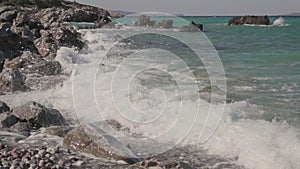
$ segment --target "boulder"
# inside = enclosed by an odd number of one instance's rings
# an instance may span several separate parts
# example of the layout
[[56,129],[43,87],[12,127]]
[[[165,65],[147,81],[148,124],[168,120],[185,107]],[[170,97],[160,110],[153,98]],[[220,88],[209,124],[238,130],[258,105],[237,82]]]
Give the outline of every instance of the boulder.
[[[129,158],[127,155],[123,156],[124,152],[120,149],[119,150],[120,146],[116,148],[116,145],[120,144],[116,139],[104,132],[100,137],[101,138],[93,139],[87,134],[85,129],[81,126],[80,126],[76,128],[75,128],[68,133],[65,137],[63,141],[64,145],[68,148],[75,151],[85,152],[96,156],[101,158],[117,160],[122,160],[130,164],[135,164],[133,163],[139,162],[139,159],[133,158]],[[97,143],[94,141],[97,140]]]
[[33,39],[33,35],[28,28],[24,27],[13,27],[10,23],[6,22],[0,24],[0,49],[4,54],[5,58],[12,59],[18,56],[22,53],[23,50],[27,50],[34,51],[36,50],[32,41]]
[[39,74],[43,76],[59,75],[62,71],[62,69],[61,64],[57,61],[51,61],[49,62],[44,62],[44,63],[39,65],[35,65],[32,69]]
[[269,20],[268,16],[251,16],[245,15],[247,16],[239,16],[235,17],[228,21],[228,24],[229,26],[234,25],[242,25],[246,24],[257,25],[269,25],[270,23],[270,18]]
[[10,110],[9,106],[5,103],[1,101],[0,102],[0,114],[5,112],[9,112]]
[[7,128],[8,128],[14,125],[15,124],[20,120],[10,112],[4,112],[6,113],[1,113],[0,116],[0,129]]
[[24,83],[25,79],[25,77],[21,74],[19,70],[15,69],[4,69],[0,74],[0,92],[5,93],[9,93],[17,91],[25,91],[27,88]]
[[5,68],[9,68],[13,69],[20,68],[25,68],[32,67],[32,65],[39,64],[45,62],[40,56],[29,51],[24,51],[22,55],[19,57],[17,57],[9,61],[7,60],[5,63]]
[[61,126],[66,125],[65,119],[64,118],[60,113],[58,110],[47,108],[38,103],[34,102],[28,102],[25,104],[12,109],[13,116],[14,115],[23,121],[25,121],[30,122],[33,126],[38,128],[42,127],[57,126]]
[[141,15],[141,17],[140,15],[135,23],[135,26],[142,26],[151,27],[155,25],[156,21],[154,21],[150,20],[150,17],[145,15]]
[[173,25],[174,21],[171,19],[167,20],[163,20],[162,22],[158,23],[158,26],[164,28],[169,29],[173,27]]
[[10,127],[10,131],[11,130],[15,132],[25,136],[29,136],[31,131],[33,130],[33,127],[31,123],[27,122],[19,122]]

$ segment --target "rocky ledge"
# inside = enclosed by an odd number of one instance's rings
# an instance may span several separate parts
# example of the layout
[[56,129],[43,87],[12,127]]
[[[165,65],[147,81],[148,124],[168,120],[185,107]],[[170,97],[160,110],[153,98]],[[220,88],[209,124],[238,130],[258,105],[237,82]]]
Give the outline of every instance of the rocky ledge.
[[270,20],[268,16],[251,16],[245,15],[247,16],[239,16],[235,17],[230,20],[229,20],[227,25],[231,26],[232,25],[243,25],[247,24],[256,25],[268,25],[270,24]]
[[[0,94],[10,93],[17,91],[26,91],[34,88],[28,84],[36,83],[41,80],[31,78],[33,74],[40,79],[45,76],[51,76],[61,74],[61,67],[58,62],[53,61],[59,48],[63,46],[68,47],[74,47],[80,50],[86,45],[81,38],[81,34],[76,31],[72,25],[64,24],[67,22],[93,22],[96,28],[100,28],[110,22],[110,13],[104,9],[61,0],[22,0],[18,1],[6,0],[2,0],[0,3],[0,87]],[[56,81],[60,81],[58,78]]]

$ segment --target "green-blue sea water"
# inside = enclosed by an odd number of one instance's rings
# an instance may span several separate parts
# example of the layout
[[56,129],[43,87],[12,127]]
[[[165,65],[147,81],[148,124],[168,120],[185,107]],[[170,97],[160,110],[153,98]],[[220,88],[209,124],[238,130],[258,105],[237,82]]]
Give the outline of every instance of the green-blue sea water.
[[[284,17],[286,26],[226,26],[227,22],[233,17],[203,17],[193,16],[177,18],[171,17],[158,17],[150,18],[159,22],[164,19],[174,19],[174,27],[179,28],[187,24],[180,19],[184,19],[189,22],[193,21],[204,25],[204,33],[212,43],[217,51],[225,69],[227,84],[227,99],[233,102],[240,101],[244,101],[261,107],[262,112],[248,116],[248,117],[269,120],[277,119],[286,121],[296,126],[300,126],[300,17]],[[137,18],[134,17],[128,17],[121,20],[131,26]],[[271,24],[279,17],[270,17]],[[186,54],[187,59],[192,58],[189,54]],[[182,50],[177,45],[177,50]]]

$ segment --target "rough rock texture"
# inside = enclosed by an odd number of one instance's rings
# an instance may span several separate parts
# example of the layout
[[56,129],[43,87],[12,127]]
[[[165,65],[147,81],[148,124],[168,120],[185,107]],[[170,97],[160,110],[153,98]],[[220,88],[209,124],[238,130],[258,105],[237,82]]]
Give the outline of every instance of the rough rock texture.
[[173,25],[174,21],[171,19],[167,20],[163,20],[162,22],[158,23],[158,26],[164,28],[169,29],[173,27]]
[[53,109],[47,108],[38,103],[34,102],[29,102],[25,104],[24,105],[13,108],[12,113],[17,117],[23,121],[30,122],[34,127],[41,128],[39,127],[59,126],[66,125],[65,119],[64,118],[57,110]]
[[12,126],[18,122],[19,121],[18,118],[11,113],[9,112],[4,112],[6,113],[1,113],[0,116],[0,129],[7,128],[11,127]]
[[30,136],[30,133],[33,129],[33,127],[31,123],[27,122],[19,122],[10,127],[10,131],[11,130],[22,135],[26,136]]
[[25,78],[20,72],[18,69],[4,69],[0,74],[0,93],[9,93],[17,91],[25,91],[27,88],[24,83],[25,79]]
[[145,15],[143,15],[139,16],[139,17],[135,23],[135,26],[142,26],[151,27],[155,25],[156,21],[154,21],[150,20],[150,17]]
[[1,101],[0,102],[0,114],[5,112],[9,112],[10,110],[9,106],[5,103]]
[[95,143],[85,131],[82,126],[80,126],[70,131],[65,137],[63,142],[66,147],[72,150],[84,152],[89,153],[101,158],[111,159],[118,160],[122,160],[127,162],[131,164],[138,162],[138,159],[134,159],[126,157],[123,156],[118,153],[118,151],[113,145],[111,141],[112,139],[115,143],[116,140],[112,138],[113,137],[107,135],[103,135],[101,138],[97,138],[97,142],[98,141],[100,140],[101,144],[97,143]]
[[239,16],[235,17],[228,21],[228,24],[229,26],[234,25],[242,25],[246,24],[263,25],[269,25],[270,23],[270,18],[269,20],[268,16]]

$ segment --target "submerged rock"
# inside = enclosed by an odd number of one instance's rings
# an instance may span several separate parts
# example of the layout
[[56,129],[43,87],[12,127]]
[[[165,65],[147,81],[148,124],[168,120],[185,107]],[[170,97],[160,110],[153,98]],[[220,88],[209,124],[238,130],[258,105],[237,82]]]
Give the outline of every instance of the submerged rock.
[[61,126],[66,125],[66,123],[64,117],[57,110],[53,109],[47,108],[38,103],[34,102],[29,102],[25,104],[24,105],[13,108],[12,113],[17,117],[23,121],[30,122],[33,126],[38,128],[42,127],[57,126]]
[[269,25],[270,23],[270,18],[269,20],[268,16],[251,16],[245,15],[247,16],[239,16],[235,17],[228,21],[228,24],[229,26],[234,25],[242,25],[246,24],[259,25]]

